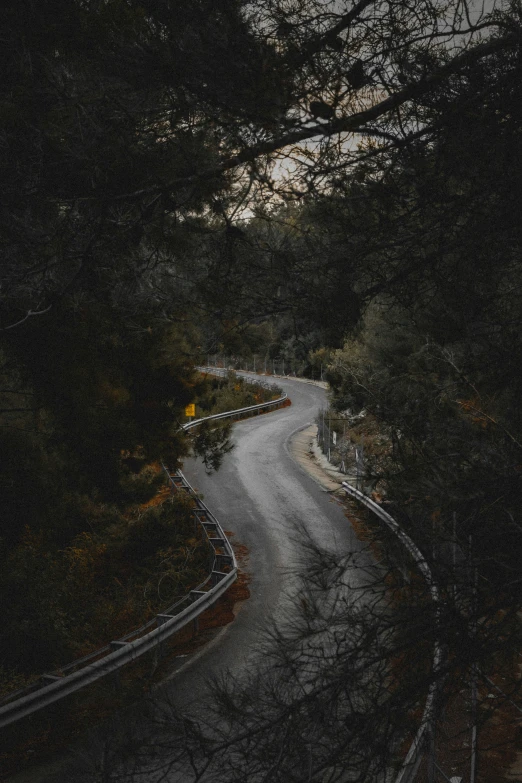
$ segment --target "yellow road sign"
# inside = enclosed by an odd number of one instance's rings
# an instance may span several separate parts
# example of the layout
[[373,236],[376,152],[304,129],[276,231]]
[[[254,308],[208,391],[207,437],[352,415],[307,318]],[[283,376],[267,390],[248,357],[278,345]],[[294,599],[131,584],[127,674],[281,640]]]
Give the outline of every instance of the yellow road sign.
[[185,408],[185,416],[190,417],[194,417],[195,415],[195,404],[193,403],[188,405]]

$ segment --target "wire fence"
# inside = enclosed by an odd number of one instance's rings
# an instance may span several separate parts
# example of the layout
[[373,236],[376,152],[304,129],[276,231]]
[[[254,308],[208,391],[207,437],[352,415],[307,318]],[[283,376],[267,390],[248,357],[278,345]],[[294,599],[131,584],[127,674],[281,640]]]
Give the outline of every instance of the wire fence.
[[322,365],[318,368],[312,366],[304,360],[293,357],[280,356],[273,358],[265,354],[254,354],[250,357],[245,358],[230,354],[207,354],[207,366],[232,370],[241,370],[268,375],[291,377],[304,377],[305,371],[312,380],[325,380]]
[[332,417],[328,410],[322,410],[317,419],[318,432],[317,437],[318,444],[328,461],[351,480],[358,490],[368,489],[369,485],[365,477],[365,467],[364,436],[360,435],[356,442],[353,438],[348,419]]

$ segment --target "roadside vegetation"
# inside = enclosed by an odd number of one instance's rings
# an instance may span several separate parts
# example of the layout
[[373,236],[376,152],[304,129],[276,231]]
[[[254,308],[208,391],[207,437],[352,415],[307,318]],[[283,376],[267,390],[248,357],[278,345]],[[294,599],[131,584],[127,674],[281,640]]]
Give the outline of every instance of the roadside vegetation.
[[199,411],[198,416],[202,417],[250,406],[273,400],[280,396],[282,392],[276,383],[257,382],[249,380],[233,371],[228,371],[225,376],[218,376],[206,375],[207,383],[206,393],[199,395],[197,402]]
[[[3,618],[0,647],[3,651],[0,673],[0,698],[45,673],[83,656],[138,627],[203,581],[208,574],[208,548],[194,527],[190,500],[180,493],[171,496],[160,463],[145,461],[143,448],[120,454],[119,498],[103,502],[98,491],[81,492],[72,485],[57,504],[57,490],[52,481],[53,473],[46,473],[43,453],[35,444],[30,472],[12,462],[12,486],[31,477],[26,493],[21,486],[8,497],[17,516],[11,519],[11,537],[3,541],[0,583],[0,608]],[[250,383],[232,373],[225,378],[195,376],[198,393],[196,403],[200,417],[273,399],[278,390]],[[230,422],[200,426],[188,446],[212,463],[214,470],[229,449]],[[40,481],[52,485],[48,495],[36,494]],[[67,477],[64,469],[56,474],[62,489]],[[24,516],[24,504],[31,505],[32,517]]]
[[79,533],[66,545],[54,541],[41,530],[25,529],[18,543],[4,559],[1,579],[3,624],[2,639],[5,649],[2,688],[3,697],[20,683],[21,677],[28,679],[82,657],[144,623],[162,608],[180,598],[207,576],[208,552],[200,537],[195,534],[190,506],[182,496],[167,497],[161,492],[156,502],[128,507],[124,511],[91,503],[85,498],[78,498],[88,530]]
[[[352,451],[364,441],[364,487],[377,493],[428,557],[444,598],[441,621],[421,604],[398,612],[387,634],[388,613],[373,612],[379,630],[374,631],[350,601],[324,618],[316,601],[297,611],[296,637],[275,639],[284,662],[264,684],[254,678],[243,695],[234,691],[232,701],[248,728],[230,718],[235,734],[222,739],[223,777],[292,781],[352,778],[362,782],[406,744],[430,683],[444,683],[440,712],[464,686],[475,694],[470,723],[493,722],[501,704],[487,695],[488,678],[507,677],[501,690],[517,704],[521,694],[515,661],[521,648],[522,368],[522,6],[519,0],[419,0],[413,3],[372,0],[198,0],[153,2],[149,0],[6,0],[0,10],[3,47],[0,87],[0,451],[1,672],[6,688],[91,647],[113,624],[122,629],[180,587],[174,573],[193,578],[185,554],[193,549],[184,506],[176,500],[154,505],[161,486],[160,462],[175,470],[193,450],[214,470],[229,449],[226,424],[206,428],[193,438],[181,429],[186,405],[201,400],[202,410],[236,405],[237,380],[208,386],[194,368],[218,353],[267,371],[302,373],[331,382],[333,418],[346,419]],[[376,656],[353,685],[362,705],[370,697],[376,729],[342,686],[352,663],[375,647]],[[396,640],[404,640],[404,669],[418,674],[409,691],[385,689]],[[418,635],[431,642],[438,633],[448,650],[446,671],[435,671],[415,651]],[[175,722],[196,744],[202,781],[213,750],[201,731]],[[343,586],[342,568],[316,556],[323,584]],[[321,635],[330,621],[339,633],[325,636],[339,655],[322,658]],[[314,676],[301,654],[307,638],[318,644]],[[411,577],[405,563],[390,562],[404,581]]]

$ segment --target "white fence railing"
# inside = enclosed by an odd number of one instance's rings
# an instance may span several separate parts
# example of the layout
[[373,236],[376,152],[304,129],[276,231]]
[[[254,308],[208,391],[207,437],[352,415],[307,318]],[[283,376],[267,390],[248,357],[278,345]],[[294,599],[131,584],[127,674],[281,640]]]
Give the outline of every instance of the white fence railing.
[[[213,558],[211,570],[206,580],[186,596],[139,628],[88,655],[69,664],[56,671],[42,675],[37,681],[26,688],[13,692],[0,702],[0,727],[7,726],[56,702],[114,672],[161,644],[172,635],[196,619],[219,599],[237,577],[237,564],[233,550],[220,524],[194,491],[180,471],[171,476],[164,465],[163,467],[173,488],[190,493],[194,503],[194,516],[202,528],[213,551]],[[277,407],[286,401],[288,395],[284,394],[277,399],[195,420],[183,425],[183,429],[188,430],[207,420],[246,416],[250,413],[256,413],[265,408]]]

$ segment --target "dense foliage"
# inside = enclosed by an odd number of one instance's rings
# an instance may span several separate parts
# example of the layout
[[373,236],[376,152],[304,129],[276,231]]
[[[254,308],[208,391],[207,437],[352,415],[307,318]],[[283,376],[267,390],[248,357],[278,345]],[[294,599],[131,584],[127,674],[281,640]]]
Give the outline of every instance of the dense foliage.
[[[316,371],[328,363],[338,411],[369,411],[387,443],[370,466],[373,483],[395,503],[403,522],[435,561],[448,597],[454,577],[442,544],[449,539],[478,572],[475,618],[485,630],[472,654],[482,667],[493,666],[510,635],[518,639],[520,532],[521,367],[520,236],[521,152],[521,6],[517,0],[485,10],[463,0],[406,2],[302,0],[222,1],[82,0],[9,2],[0,11],[3,49],[0,86],[0,248],[0,441],[4,457],[0,472],[1,550],[7,589],[18,589],[39,564],[40,585],[47,585],[45,544],[61,580],[79,582],[72,553],[81,550],[80,562],[117,562],[115,534],[127,506],[147,503],[158,488],[152,465],[161,458],[175,468],[191,446],[179,428],[184,406],[205,392],[193,366],[211,351],[309,360]],[[226,432],[204,436],[199,448],[216,466],[226,449]],[[469,627],[455,611],[447,642],[469,654]],[[36,587],[29,585],[26,603],[8,616],[14,628],[17,612],[30,613]],[[69,632],[68,619],[52,628],[62,647]],[[151,510],[151,524],[161,539],[164,524]],[[96,516],[103,518],[101,539],[92,529]],[[51,632],[42,618],[41,639]],[[70,612],[57,598],[57,612]]]
[[208,571],[208,549],[196,534],[189,504],[178,496],[169,500],[161,496],[162,504],[144,504],[136,506],[122,515],[113,507],[93,503],[86,497],[73,496],[69,500],[81,521],[90,527],[61,545],[45,530],[27,526],[19,542],[4,559],[0,581],[3,622],[0,640],[2,655],[0,693],[5,696],[21,681],[32,681],[46,670],[52,670],[83,656],[138,627],[205,579]]

